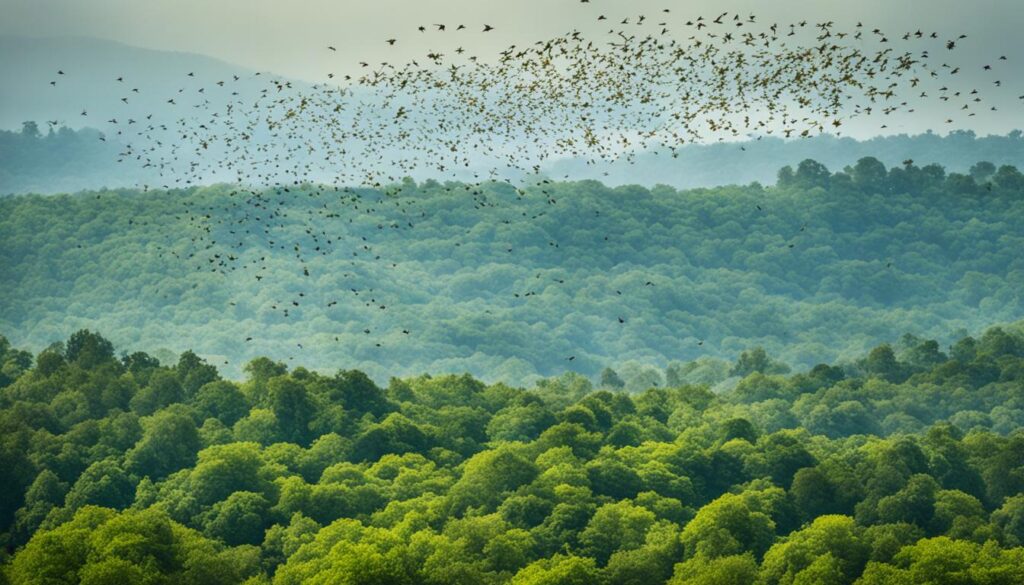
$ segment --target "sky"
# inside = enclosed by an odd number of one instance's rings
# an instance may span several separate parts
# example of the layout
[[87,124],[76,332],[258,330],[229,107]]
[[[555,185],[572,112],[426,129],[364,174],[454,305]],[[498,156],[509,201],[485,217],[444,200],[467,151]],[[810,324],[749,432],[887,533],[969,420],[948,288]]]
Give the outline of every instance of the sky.
[[[981,54],[1017,54],[1024,60],[1024,3],[1019,0],[691,0],[590,0],[589,5],[573,0],[29,0],[0,0],[0,34],[47,36],[92,36],[149,48],[201,53],[254,69],[317,82],[341,60],[381,61],[411,57],[450,41],[454,34],[418,33],[417,25],[465,23],[467,28],[456,41],[479,51],[550,37],[577,28],[597,27],[596,15],[619,16],[646,13],[652,19],[665,7],[673,12],[667,17],[681,21],[700,15],[715,15],[724,10],[757,14],[762,21],[829,20],[911,30],[920,28],[969,34],[970,41],[963,49]],[[497,30],[484,36],[479,30],[485,22]],[[392,48],[383,41],[390,37],[400,41]],[[337,54],[325,50],[326,44],[337,47]]]
[[[974,65],[965,68],[964,83],[985,83],[977,63],[1009,55],[1007,77],[1024,78],[1024,0],[645,0],[591,0],[585,4],[577,0],[5,0],[0,0],[0,35],[55,37],[78,36],[101,38],[145,48],[199,53],[251,69],[312,82],[325,81],[328,73],[340,74],[357,71],[359,61],[403,63],[433,50],[450,51],[459,46],[482,56],[494,55],[511,44],[523,45],[576,30],[603,34],[608,26],[595,20],[602,13],[612,21],[639,14],[681,22],[703,15],[711,18],[724,11],[756,14],[760,22],[835,21],[838,27],[851,28],[857,21],[895,33],[911,30],[939,31],[942,36],[968,35],[954,56]],[[1024,112],[1016,98],[1024,89],[1006,85],[998,114],[982,114],[967,122],[979,133],[1003,133],[1023,123],[1008,119],[1010,111]],[[430,30],[435,23],[466,24],[466,31],[440,33]],[[900,131],[919,132],[935,125],[928,120],[899,126]],[[486,35],[480,30],[485,23],[496,29]],[[428,33],[417,32],[419,25],[428,26]],[[398,39],[393,47],[385,39]]]

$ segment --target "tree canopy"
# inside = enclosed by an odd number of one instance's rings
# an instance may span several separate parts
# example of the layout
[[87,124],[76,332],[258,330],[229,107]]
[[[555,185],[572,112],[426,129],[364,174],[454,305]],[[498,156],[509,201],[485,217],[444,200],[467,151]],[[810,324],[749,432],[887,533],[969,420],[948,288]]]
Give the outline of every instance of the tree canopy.
[[1024,323],[989,328],[940,352],[934,341],[907,335],[851,361],[792,371],[754,347],[723,367],[740,380],[716,389],[682,379],[697,367],[685,362],[663,376],[674,382],[630,391],[606,371],[591,380],[571,372],[519,388],[454,375],[395,378],[384,388],[356,370],[325,374],[257,358],[240,382],[223,377],[216,367],[190,352],[167,364],[143,352],[121,353],[103,335],[83,329],[34,356],[0,338],[1,358],[15,364],[0,383],[0,531],[4,547],[3,578],[12,583],[582,583],[751,583],[776,584],[973,583],[1016,584],[1024,579]]

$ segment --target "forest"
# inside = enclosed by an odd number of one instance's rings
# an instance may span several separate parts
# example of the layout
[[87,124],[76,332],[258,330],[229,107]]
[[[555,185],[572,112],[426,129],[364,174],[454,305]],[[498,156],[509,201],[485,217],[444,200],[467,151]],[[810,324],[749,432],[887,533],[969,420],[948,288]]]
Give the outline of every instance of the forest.
[[151,175],[140,167],[118,164],[118,153],[123,146],[97,129],[85,128],[76,131],[66,126],[33,122],[24,122],[20,131],[0,130],[0,195],[31,192],[44,193],[74,192],[84,189],[132,185]]
[[8,583],[487,584],[693,583],[698,584],[1017,584],[1024,581],[1024,332],[1023,321],[960,338],[950,346],[908,335],[850,361],[791,373],[761,348],[750,348],[728,366],[741,381],[724,392],[676,379],[669,386],[627,391],[619,374],[608,368],[593,380],[571,371],[524,388],[484,383],[468,375],[394,377],[383,387],[355,369],[323,374],[263,357],[248,362],[242,381],[226,380],[214,365],[187,351],[170,364],[141,351],[121,351],[98,333],[82,330],[34,355],[0,338],[0,477],[6,493],[0,504],[3,557],[0,579]]
[[551,176],[598,179],[613,185],[641,183],[647,186],[666,184],[678,188],[696,188],[757,181],[766,184],[774,182],[777,169],[792,162],[812,158],[830,168],[840,169],[865,157],[873,157],[890,166],[897,165],[908,159],[938,164],[951,171],[966,173],[973,161],[986,160],[1000,166],[1005,165],[1024,166],[1024,134],[1017,129],[1005,135],[978,135],[969,130],[958,130],[944,134],[934,133],[884,135],[858,140],[848,136],[820,135],[805,139],[793,140],[763,136],[753,140],[687,145],[680,149],[678,157],[672,159],[663,153],[641,152],[631,160],[606,164],[586,165],[585,161],[571,158],[552,162],[548,167]]
[[105,190],[53,196],[28,195],[0,198],[0,330],[17,346],[39,351],[81,329],[100,331],[119,347],[142,347],[168,364],[190,349],[237,380],[244,364],[260,355],[321,371],[358,368],[380,385],[393,377],[467,372],[485,381],[524,385],[571,370],[593,378],[605,367],[615,368],[631,391],[675,383],[664,375],[698,360],[702,368],[681,374],[686,382],[733,385],[728,366],[742,351],[758,346],[793,369],[850,361],[906,333],[947,344],[992,324],[1016,321],[1024,312],[1024,176],[1013,166],[980,161],[963,173],[912,161],[891,168],[868,156],[849,167],[832,171],[812,159],[778,170],[776,185],[749,184],[687,190],[545,180],[518,190],[503,181],[474,184],[407,181],[381,189],[342,190],[307,183],[245,193],[229,185],[171,190]]

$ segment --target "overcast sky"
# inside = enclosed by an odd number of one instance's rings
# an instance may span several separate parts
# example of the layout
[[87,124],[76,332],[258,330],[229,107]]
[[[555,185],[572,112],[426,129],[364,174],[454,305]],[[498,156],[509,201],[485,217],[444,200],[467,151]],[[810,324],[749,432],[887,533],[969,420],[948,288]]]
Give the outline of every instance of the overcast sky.
[[[246,67],[311,81],[323,81],[327,73],[350,71],[357,62],[403,62],[432,50],[450,50],[459,45],[479,55],[491,55],[513,43],[523,44],[576,29],[604,33],[607,27],[596,23],[597,14],[606,14],[611,19],[644,13],[650,18],[666,18],[680,24],[699,15],[714,16],[724,10],[756,14],[761,22],[836,21],[838,28],[852,27],[857,21],[895,34],[916,29],[939,31],[944,36],[968,34],[957,55],[983,62],[1008,54],[1009,72],[1024,78],[1024,0],[590,0],[589,5],[573,0],[267,0],[0,0],[0,34],[40,36],[91,36],[149,48],[200,53]],[[977,130],[1002,132],[1023,123],[1006,120],[1009,112],[975,119]],[[466,24],[467,32],[417,33],[417,26],[435,23]],[[483,23],[496,27],[494,32],[482,34]],[[390,37],[399,39],[393,48],[383,42]],[[1007,87],[1005,99],[1019,88]],[[663,7],[672,9],[669,15],[660,14]],[[328,44],[337,48],[337,53],[326,50]]]
[[[619,15],[646,13],[653,19],[663,7],[673,10],[669,18],[680,21],[702,14],[711,15],[727,10],[756,13],[762,20],[794,21],[798,19],[847,21],[899,30],[920,28],[972,35],[965,48],[986,55],[995,53],[1023,55],[1024,3],[1020,0],[631,0],[627,1],[593,0],[587,5],[575,0],[159,0],[0,0],[0,34],[51,36],[60,35],[93,36],[145,47],[202,53],[248,67],[318,81],[325,70],[344,58],[372,61],[405,57],[450,43],[453,32],[445,38],[416,32],[418,24],[465,23],[470,30],[456,40],[468,49],[481,51],[559,34],[571,29],[596,26],[596,14]],[[497,28],[486,36],[478,31],[484,22]],[[383,39],[399,38],[396,48],[388,48]],[[329,44],[338,48],[337,55],[323,50]]]

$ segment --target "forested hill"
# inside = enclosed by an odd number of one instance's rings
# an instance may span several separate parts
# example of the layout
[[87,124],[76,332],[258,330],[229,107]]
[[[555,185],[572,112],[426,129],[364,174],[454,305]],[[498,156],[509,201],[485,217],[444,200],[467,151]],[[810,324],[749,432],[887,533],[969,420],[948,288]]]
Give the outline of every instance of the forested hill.
[[665,381],[656,369],[698,358],[733,360],[741,351],[760,345],[774,358],[796,368],[854,358],[879,343],[908,333],[949,343],[951,332],[975,332],[989,323],[1014,321],[1024,316],[1024,176],[1012,167],[978,163],[969,175],[944,172],[940,166],[887,168],[866,158],[847,172],[830,173],[812,160],[780,170],[778,187],[734,186],[689,191],[631,186],[611,189],[594,182],[542,183],[519,195],[506,184],[467,185],[407,182],[386,195],[376,191],[344,192],[306,186],[261,193],[262,217],[230,186],[166,192],[105,191],[71,196],[20,196],[0,200],[0,327],[15,344],[39,350],[81,328],[102,330],[117,344],[175,353],[191,348],[237,376],[241,365],[258,354],[321,369],[359,368],[381,382],[391,375],[453,372],[518,383],[570,369],[592,376],[608,365],[641,385]]
[[[676,159],[664,153],[640,152],[633,158],[610,163],[588,164],[587,160],[574,158],[549,160],[542,168],[547,175],[569,180],[599,180],[609,185],[640,184],[650,188],[661,183],[678,188],[701,188],[727,184],[774,183],[778,168],[810,157],[836,170],[869,155],[892,167],[911,159],[919,165],[940,164],[951,172],[968,172],[972,162],[984,160],[999,166],[1013,165],[1024,169],[1024,134],[1016,130],[1004,136],[977,136],[971,131],[955,131],[945,135],[934,134],[882,136],[866,140],[826,135],[790,140],[772,137],[729,143],[683,146]],[[88,123],[97,127],[75,130],[41,121],[27,123],[19,130],[0,130],[0,195],[19,193],[50,194],[88,189],[133,187],[169,183],[169,178],[160,176],[156,165],[146,162],[172,156],[170,152],[150,152],[146,159],[122,156],[139,126],[123,126],[130,119],[120,112],[120,124],[102,124],[98,118]],[[463,180],[473,180],[474,174],[485,177],[490,168],[472,162],[458,173]],[[412,175],[427,178],[437,174],[433,166],[412,170]],[[311,155],[308,163],[321,164]],[[295,158],[306,156],[296,151]]]
[[733,183],[743,184],[756,181],[766,184],[773,183],[777,169],[792,162],[812,158],[832,169],[843,168],[864,157],[874,157],[889,166],[900,165],[908,159],[921,164],[940,164],[949,171],[967,172],[974,161],[985,160],[998,165],[1013,165],[1024,169],[1024,134],[1017,129],[1004,136],[977,136],[973,131],[954,131],[944,135],[929,133],[914,135],[903,134],[880,136],[865,140],[827,135],[789,140],[773,137],[735,142],[684,146],[677,158],[649,152],[637,154],[632,160],[625,159],[611,163],[586,164],[582,159],[559,160],[548,165],[547,170],[553,176],[577,179],[597,179],[612,185],[630,184],[640,181],[645,185],[667,184],[679,188],[697,188]]
[[1018,584],[1024,581],[1024,337],[1020,325],[957,340],[946,352],[933,340],[916,340],[902,353],[882,344],[846,367],[820,365],[805,373],[783,376],[761,352],[744,353],[730,368],[743,380],[720,395],[699,384],[624,392],[611,372],[599,387],[571,372],[526,390],[483,383],[468,376],[394,378],[384,389],[354,370],[321,375],[261,357],[247,364],[244,382],[224,381],[215,367],[189,352],[167,365],[143,352],[122,353],[98,334],[80,331],[36,356],[0,341],[0,533],[4,546],[0,577],[16,585],[42,583],[306,584],[689,584]]
[[15,193],[60,193],[108,187],[141,185],[154,178],[155,174],[133,163],[118,164],[119,154],[125,148],[115,137],[91,128],[74,131],[67,127],[26,122],[19,132],[0,131],[0,195]]

